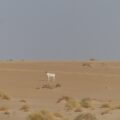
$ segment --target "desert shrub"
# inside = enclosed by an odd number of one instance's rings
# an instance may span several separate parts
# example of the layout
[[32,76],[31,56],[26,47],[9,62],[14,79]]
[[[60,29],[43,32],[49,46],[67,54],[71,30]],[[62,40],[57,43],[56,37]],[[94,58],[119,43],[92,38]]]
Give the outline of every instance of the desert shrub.
[[36,87],[36,90],[39,90],[40,88],[41,87]]
[[10,97],[8,95],[4,94],[2,97],[2,99],[6,100],[10,100]]
[[31,108],[27,105],[24,105],[19,109],[25,112],[28,112],[30,109]]
[[66,103],[65,106],[67,110],[74,110],[78,108],[80,108],[80,103],[73,99],[69,99]]
[[92,115],[94,114],[88,113],[84,113],[79,115],[73,120],[97,120],[96,116]]
[[110,111],[111,110],[106,110],[102,112],[101,111],[101,115],[104,115],[109,113]]
[[21,100],[19,101],[25,103],[27,102],[27,101],[23,99]]
[[5,115],[9,115],[11,113],[7,111],[4,112]]
[[101,108],[110,108],[110,104],[109,103],[105,103],[101,105]]
[[57,87],[61,87],[61,84],[57,83],[55,86],[57,89]]
[[42,86],[42,88],[51,89],[55,88],[53,86],[49,84],[46,84]]
[[6,100],[10,100],[10,97],[5,93],[0,91],[0,98]]
[[116,106],[115,105],[114,109],[120,109],[120,105]]
[[72,98],[67,96],[65,96],[61,97],[60,99],[58,99],[57,103],[59,103],[63,101],[65,101],[65,108],[68,110],[75,110],[80,108],[80,103],[76,100]]
[[85,67],[89,67],[87,68],[92,67],[90,63],[86,62],[87,63],[83,63],[82,66]]
[[64,96],[62,97],[57,100],[57,103],[59,103],[63,101],[67,101],[66,102],[70,100],[71,98],[72,100],[72,98],[68,96]]
[[85,98],[81,100],[80,103],[82,107],[87,108],[91,107],[91,103],[90,105],[91,99],[89,98]]
[[62,86],[60,85],[62,84],[56,83],[58,84],[46,84],[42,86],[42,88],[51,89],[57,88]]
[[27,120],[67,120],[59,113],[54,113],[46,111],[43,110],[43,111],[32,113],[28,116]]

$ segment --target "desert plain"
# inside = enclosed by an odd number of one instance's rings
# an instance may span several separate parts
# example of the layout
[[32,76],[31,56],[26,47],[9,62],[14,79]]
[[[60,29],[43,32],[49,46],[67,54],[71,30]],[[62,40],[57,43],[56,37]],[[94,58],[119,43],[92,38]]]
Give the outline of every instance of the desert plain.
[[[1,61],[0,64],[0,120],[120,120],[120,61],[103,61],[89,60],[87,61]],[[48,81],[45,71],[52,73],[56,75],[55,81]]]

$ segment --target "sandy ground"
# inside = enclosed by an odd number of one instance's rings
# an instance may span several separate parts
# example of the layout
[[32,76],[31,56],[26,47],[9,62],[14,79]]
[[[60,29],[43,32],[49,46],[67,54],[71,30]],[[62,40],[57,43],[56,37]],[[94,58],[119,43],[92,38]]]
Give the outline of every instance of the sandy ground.
[[[27,116],[33,112],[35,112],[43,110],[47,110],[53,112],[58,112],[66,117],[70,120],[74,120],[77,115],[85,113],[90,113],[94,115],[99,120],[120,120],[120,80],[120,62],[98,61],[84,61],[78,62],[74,61],[68,62],[43,62],[35,61],[37,62],[25,61],[0,61],[0,92],[1,90],[0,97],[0,120],[27,120]],[[81,106],[77,108],[77,105],[70,105],[73,107],[69,109],[66,105],[68,101],[64,97],[72,98],[73,102],[80,101],[83,99],[87,99],[87,104],[91,105],[89,107]],[[56,81],[52,83],[47,83],[47,78],[45,74],[46,71],[56,73]],[[6,97],[1,97],[3,93],[11,99],[7,99]],[[26,110],[21,108],[26,105],[28,109]],[[47,87],[43,88],[46,84],[51,86],[51,88]],[[59,98],[63,98],[58,104],[57,101],[61,99]],[[55,84],[59,84],[58,88]],[[77,109],[81,109],[77,111]]]

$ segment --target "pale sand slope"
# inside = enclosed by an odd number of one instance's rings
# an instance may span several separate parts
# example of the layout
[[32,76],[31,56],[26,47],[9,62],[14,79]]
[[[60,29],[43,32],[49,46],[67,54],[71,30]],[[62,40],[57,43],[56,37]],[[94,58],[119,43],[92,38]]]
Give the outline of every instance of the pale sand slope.
[[[8,110],[0,110],[0,120],[26,120],[26,116],[32,111],[38,111],[43,110],[55,111],[59,112],[67,117],[71,120],[81,113],[77,113],[72,111],[66,111],[64,107],[66,107],[61,103],[57,104],[56,101],[63,96],[67,96],[75,98],[76,100],[80,100],[84,98],[88,97],[92,99],[96,99],[96,101],[101,101],[101,105],[109,101],[110,99],[111,103],[108,104],[116,104],[120,105],[120,92],[119,94],[120,88],[120,62],[89,61],[79,62],[41,62],[19,61],[15,62],[15,61],[9,62],[0,62],[0,90],[6,93],[10,96],[11,100],[4,100],[0,99],[0,107],[7,107]],[[99,120],[120,120],[120,109],[114,109],[110,110],[107,114],[101,115],[101,112],[105,112],[106,108],[100,108],[100,106],[96,106],[95,110],[90,109],[83,109],[83,112],[86,111],[90,112],[96,115]],[[60,85],[62,86],[54,89],[48,89],[42,88],[43,84],[47,84],[46,83],[47,78],[45,74],[45,71],[56,73],[56,83],[62,84]],[[30,106],[29,112],[25,112],[19,109],[24,105]],[[4,114],[4,111],[8,111],[10,114]],[[26,100],[22,102],[19,100]]]

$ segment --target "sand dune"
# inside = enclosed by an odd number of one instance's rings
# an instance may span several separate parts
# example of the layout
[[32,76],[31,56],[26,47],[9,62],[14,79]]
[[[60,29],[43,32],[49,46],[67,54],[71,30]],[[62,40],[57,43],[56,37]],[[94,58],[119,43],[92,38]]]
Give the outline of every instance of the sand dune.
[[[57,61],[51,62],[47,61],[45,62],[33,61],[35,62],[29,61],[12,61],[8,62],[2,61],[0,63],[0,92],[1,90],[0,99],[0,120],[27,120],[27,118],[31,112],[38,112],[42,110],[46,110],[51,112],[51,116],[55,112],[62,114],[66,118],[70,120],[74,120],[78,115],[81,115],[78,120],[82,120],[83,114],[88,113],[93,114],[99,120],[120,120],[120,97],[119,93],[120,89],[119,84],[120,86],[120,62],[104,61],[76,61],[55,62]],[[52,83],[47,83],[47,77],[44,72],[46,71],[52,72],[56,74],[56,82]],[[56,102],[61,98],[65,98],[58,103]],[[4,95],[11,99],[4,99],[3,95]],[[56,116],[52,117],[57,120]],[[58,119],[63,119],[62,117]],[[86,120],[88,118],[83,118]]]

